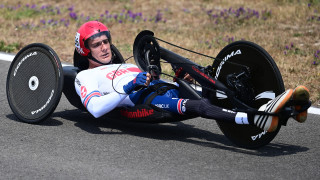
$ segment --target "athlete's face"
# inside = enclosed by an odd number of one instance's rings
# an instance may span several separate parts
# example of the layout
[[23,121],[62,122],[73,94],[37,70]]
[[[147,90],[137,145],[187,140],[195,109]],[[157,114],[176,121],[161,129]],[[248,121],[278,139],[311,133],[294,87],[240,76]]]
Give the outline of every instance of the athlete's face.
[[[89,48],[91,51],[92,56],[102,63],[108,63],[111,61],[112,57],[111,49],[110,45],[109,40],[106,35],[102,35],[102,36],[96,38],[92,40],[90,39],[88,40],[88,44]],[[98,63],[91,60],[89,60],[89,67],[93,68],[94,67],[95,67],[102,65]]]

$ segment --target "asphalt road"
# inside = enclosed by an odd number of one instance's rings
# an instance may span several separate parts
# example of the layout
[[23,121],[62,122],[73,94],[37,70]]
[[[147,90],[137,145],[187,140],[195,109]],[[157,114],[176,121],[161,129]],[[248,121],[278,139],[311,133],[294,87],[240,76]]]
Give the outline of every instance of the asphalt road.
[[38,125],[33,125],[19,122],[10,109],[6,97],[5,89],[7,72],[9,68],[10,62],[0,61],[0,113],[0,179],[122,179],[270,179],[318,179],[320,175],[320,126],[319,115],[309,114],[309,118],[306,123],[302,124],[297,123],[292,120],[284,127],[270,144],[257,150],[248,150],[236,147],[221,133],[215,121],[199,118],[175,123],[153,124],[141,124],[125,122],[113,119],[94,119],[89,114],[81,112],[68,103],[65,97],[63,96],[56,110],[49,119]]

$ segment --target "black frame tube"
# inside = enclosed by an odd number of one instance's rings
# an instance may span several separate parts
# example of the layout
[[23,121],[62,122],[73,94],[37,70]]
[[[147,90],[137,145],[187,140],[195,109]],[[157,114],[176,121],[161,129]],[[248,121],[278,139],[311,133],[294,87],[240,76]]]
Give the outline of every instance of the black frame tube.
[[235,93],[226,87],[226,86],[216,79],[212,77],[204,72],[204,67],[201,66],[193,62],[188,59],[181,56],[160,46],[160,57],[170,63],[173,64],[178,67],[182,67],[184,71],[188,72],[200,85],[206,87],[210,88],[211,87],[215,87],[212,89],[218,89],[225,92],[226,94],[229,98],[234,97]]

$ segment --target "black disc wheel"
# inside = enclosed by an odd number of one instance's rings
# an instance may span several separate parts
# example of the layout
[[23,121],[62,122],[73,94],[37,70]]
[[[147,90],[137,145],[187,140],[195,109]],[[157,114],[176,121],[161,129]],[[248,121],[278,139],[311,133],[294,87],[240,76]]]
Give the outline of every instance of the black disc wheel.
[[[230,44],[221,50],[213,66],[214,68],[211,75],[216,78],[230,88],[234,88],[236,87],[231,85],[236,81],[229,80],[236,76],[246,71],[251,76],[241,84],[237,84],[238,87],[245,86],[250,86],[250,88],[246,88],[239,90],[238,94],[250,107],[258,108],[284,91],[284,86],[281,74],[277,66],[271,56],[261,47],[251,42],[243,41],[239,41]],[[269,133],[251,125],[238,125],[217,121],[219,127],[228,139],[237,145],[242,147],[251,149],[258,148],[267,144],[274,139],[280,129],[281,125],[279,124],[276,131]],[[217,91],[217,93],[211,93],[210,99],[217,105],[228,109],[232,109],[235,107],[222,92]],[[251,99],[245,100],[246,97]]]
[[8,102],[12,111],[21,121],[29,123],[38,123],[48,118],[52,114],[59,102],[62,93],[63,83],[63,70],[59,59],[57,55],[49,46],[39,43],[35,43],[27,46],[18,52],[11,64],[8,72],[6,86],[6,90]]

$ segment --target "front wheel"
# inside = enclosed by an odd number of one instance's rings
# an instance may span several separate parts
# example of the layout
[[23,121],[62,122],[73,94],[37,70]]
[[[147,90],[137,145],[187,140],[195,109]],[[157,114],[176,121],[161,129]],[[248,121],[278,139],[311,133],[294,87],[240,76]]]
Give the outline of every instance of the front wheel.
[[[250,100],[246,101],[249,106],[257,108],[274,98],[285,90],[281,74],[277,66],[271,56],[261,47],[251,42],[245,41],[238,41],[228,45],[220,51],[213,66],[213,70],[211,75],[223,83],[228,87],[232,88],[228,79],[233,74],[238,74],[242,72],[245,66],[249,70],[250,76],[248,86],[250,83],[250,90],[247,92],[238,92],[242,95],[242,100],[245,101],[243,98],[250,97]],[[271,142],[280,130],[281,125],[279,123],[277,130],[270,133],[253,126],[245,125],[238,125],[217,121],[219,127],[228,139],[237,145],[241,147],[253,149],[261,147]],[[210,96],[210,99],[215,105],[232,110],[234,106],[224,94],[218,91],[215,94]]]

